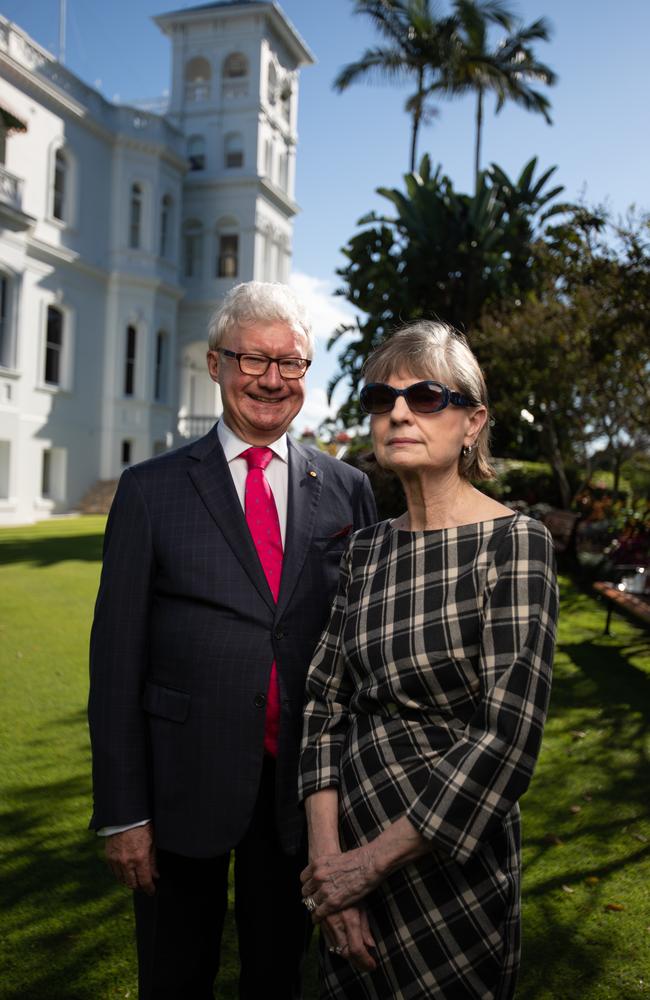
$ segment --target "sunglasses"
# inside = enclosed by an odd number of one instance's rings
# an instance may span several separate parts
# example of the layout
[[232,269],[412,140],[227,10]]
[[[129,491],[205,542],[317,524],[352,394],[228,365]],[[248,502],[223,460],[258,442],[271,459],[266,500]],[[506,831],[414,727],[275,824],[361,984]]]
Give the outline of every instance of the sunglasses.
[[360,392],[360,404],[363,411],[372,415],[388,413],[392,411],[398,397],[403,396],[410,410],[416,414],[429,414],[439,412],[451,404],[455,406],[475,406],[480,404],[436,381],[428,380],[415,383],[403,389],[398,389],[384,383],[368,383]]

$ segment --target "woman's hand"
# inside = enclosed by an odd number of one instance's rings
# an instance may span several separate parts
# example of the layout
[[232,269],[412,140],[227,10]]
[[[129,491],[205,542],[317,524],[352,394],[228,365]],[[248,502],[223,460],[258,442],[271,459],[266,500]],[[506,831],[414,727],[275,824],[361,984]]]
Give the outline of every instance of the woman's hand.
[[303,899],[311,898],[317,906],[311,911],[313,923],[320,923],[325,917],[347,908],[361,899],[379,884],[382,877],[375,863],[372,844],[342,853],[324,855],[314,858],[301,875]]
[[377,966],[377,962],[368,949],[375,949],[375,942],[370,930],[367,915],[363,908],[355,907],[349,907],[332,915],[324,917],[321,923],[321,932],[330,951],[335,953],[346,959],[357,969],[364,972],[373,971]]

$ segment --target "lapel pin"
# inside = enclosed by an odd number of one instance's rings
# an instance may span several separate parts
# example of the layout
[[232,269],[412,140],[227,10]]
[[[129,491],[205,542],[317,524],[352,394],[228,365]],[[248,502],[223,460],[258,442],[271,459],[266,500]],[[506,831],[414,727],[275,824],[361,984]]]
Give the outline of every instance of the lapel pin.
[[309,471],[308,469],[308,475],[313,478],[317,478],[317,473],[314,469],[310,469]]

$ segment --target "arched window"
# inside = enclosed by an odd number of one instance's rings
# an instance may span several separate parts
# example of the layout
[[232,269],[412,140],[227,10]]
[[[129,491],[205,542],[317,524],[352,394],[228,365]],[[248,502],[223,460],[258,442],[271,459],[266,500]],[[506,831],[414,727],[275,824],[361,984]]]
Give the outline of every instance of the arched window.
[[206,58],[197,56],[189,60],[185,67],[185,96],[187,101],[194,102],[205,101],[210,97],[210,86],[212,73],[210,63]]
[[135,182],[131,187],[129,214],[129,247],[133,249],[138,249],[141,244],[142,204],[143,198],[141,185]]
[[275,67],[271,62],[268,67],[267,80],[267,95],[268,103],[274,106],[276,102],[277,80],[277,75]]
[[237,277],[238,271],[239,238],[237,234],[221,234],[219,238],[218,273],[218,277],[232,278]]
[[172,218],[173,200],[169,194],[165,194],[161,200],[160,227],[160,257],[168,257],[170,252],[172,225]]
[[189,137],[187,146],[189,167],[190,171],[202,171],[205,167],[205,140],[203,136],[199,135],[193,135]]
[[195,220],[189,220],[184,224],[183,234],[184,274],[186,278],[196,278],[200,277],[202,269],[203,251],[203,228],[200,222]]
[[238,224],[236,219],[226,216],[217,223],[217,255],[215,273],[218,278],[233,278],[239,275],[239,245]]
[[224,148],[225,150],[225,168],[235,168],[242,167],[244,163],[243,141],[241,133],[231,133],[225,136]]
[[223,66],[223,77],[226,79],[236,79],[248,76],[248,60],[244,54],[236,52],[229,55],[225,60]]

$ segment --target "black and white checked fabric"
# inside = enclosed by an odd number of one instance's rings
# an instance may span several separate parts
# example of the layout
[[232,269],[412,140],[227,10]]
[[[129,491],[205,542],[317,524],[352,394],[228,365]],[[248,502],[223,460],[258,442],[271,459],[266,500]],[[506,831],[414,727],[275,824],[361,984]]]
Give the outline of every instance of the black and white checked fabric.
[[342,563],[340,582],[329,625],[316,650],[309,673],[300,772],[301,798],[333,785],[339,788],[341,841],[347,849],[371,840],[404,814],[431,843],[431,853],[394,873],[365,901],[378,948],[378,971],[361,975],[340,957],[323,952],[323,997],[368,1000],[435,998],[442,1000],[506,1000],[513,996],[519,956],[519,798],[528,786],[538,754],[549,696],[557,607],[552,540],[543,525],[520,514],[451,529],[417,532],[399,531],[387,521],[355,533]]

